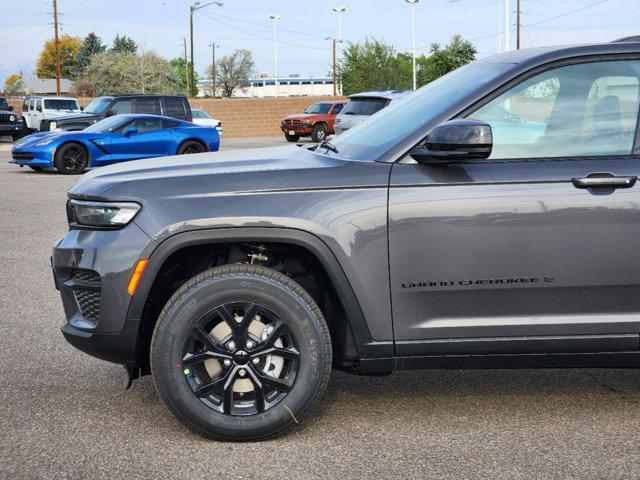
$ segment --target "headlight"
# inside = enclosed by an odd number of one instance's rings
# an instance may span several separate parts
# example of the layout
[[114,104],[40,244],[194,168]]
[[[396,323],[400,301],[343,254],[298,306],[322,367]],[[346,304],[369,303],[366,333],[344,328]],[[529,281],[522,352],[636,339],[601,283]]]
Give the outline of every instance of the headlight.
[[57,122],[55,121],[51,121],[49,127],[50,131],[56,131],[57,126]]
[[9,117],[9,121],[12,123],[16,121],[16,116],[14,115],[10,115]]
[[57,139],[57,136],[53,136],[55,137],[48,138],[39,142],[34,145],[36,146],[45,146]]
[[309,122],[307,121],[302,121],[301,124],[304,125],[309,125]]
[[130,202],[96,202],[90,201],[70,200],[69,223],[77,223],[84,226],[103,227],[122,227],[130,223],[142,207],[138,203]]

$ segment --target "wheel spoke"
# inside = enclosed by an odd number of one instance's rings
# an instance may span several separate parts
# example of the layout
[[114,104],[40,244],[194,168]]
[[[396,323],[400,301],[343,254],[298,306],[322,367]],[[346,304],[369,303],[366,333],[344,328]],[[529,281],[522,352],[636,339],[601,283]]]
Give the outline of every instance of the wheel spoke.
[[274,344],[277,339],[286,334],[288,330],[285,322],[279,319],[275,324],[275,325],[272,331],[265,341],[264,339],[263,343],[264,347],[274,347]]
[[231,312],[227,306],[218,307],[218,311],[221,317],[227,324],[231,328],[234,339],[236,343],[239,347],[245,345],[247,338],[248,340],[249,333],[248,328],[258,311],[258,306],[252,303],[246,303],[244,309],[244,315],[240,322],[237,321],[232,311]]
[[264,393],[262,386],[251,374],[250,376],[252,382],[254,386],[254,390],[255,408],[258,413],[262,412],[265,408],[265,404]]
[[224,372],[224,374],[214,379],[210,382],[198,386],[194,391],[195,394],[200,397],[204,397],[214,393],[224,395],[227,390],[232,390],[233,382],[237,370],[232,368]]
[[296,349],[292,348],[287,348],[271,347],[265,346],[263,347],[251,352],[252,356],[253,357],[257,356],[272,355],[280,357],[287,359],[295,360],[299,358],[299,353]]
[[252,366],[250,370],[254,379],[254,381],[259,383],[261,389],[264,389],[264,386],[269,386],[277,390],[277,391],[286,393],[290,390],[291,384],[281,379],[269,376],[265,374],[261,371],[257,369]]

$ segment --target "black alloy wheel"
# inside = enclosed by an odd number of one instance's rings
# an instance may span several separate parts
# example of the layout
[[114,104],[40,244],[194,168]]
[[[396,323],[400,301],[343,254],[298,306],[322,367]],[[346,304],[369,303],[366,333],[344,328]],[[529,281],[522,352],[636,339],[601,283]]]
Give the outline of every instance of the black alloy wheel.
[[55,164],[57,170],[61,173],[68,175],[73,175],[80,174],[88,167],[88,154],[84,147],[76,143],[67,143],[60,147],[56,153]]
[[206,151],[205,147],[201,143],[194,141],[187,141],[181,145],[179,149],[178,154],[182,155],[183,154],[193,154],[202,153]]

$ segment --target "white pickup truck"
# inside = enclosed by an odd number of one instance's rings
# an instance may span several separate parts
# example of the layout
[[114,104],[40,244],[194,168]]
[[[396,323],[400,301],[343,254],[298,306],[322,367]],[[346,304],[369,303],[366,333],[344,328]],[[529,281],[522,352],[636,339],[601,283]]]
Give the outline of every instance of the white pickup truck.
[[39,131],[41,122],[43,119],[64,117],[66,115],[76,115],[82,110],[75,98],[55,97],[30,96],[25,98],[23,102],[22,114],[23,122],[27,129]]

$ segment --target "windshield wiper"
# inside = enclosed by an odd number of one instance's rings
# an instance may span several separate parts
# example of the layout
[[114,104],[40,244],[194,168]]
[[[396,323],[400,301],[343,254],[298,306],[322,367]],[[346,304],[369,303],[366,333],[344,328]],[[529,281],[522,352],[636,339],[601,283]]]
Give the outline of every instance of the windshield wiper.
[[337,154],[338,153],[339,153],[337,148],[330,142],[327,140],[323,140],[319,145],[318,147],[321,148],[325,148]]

